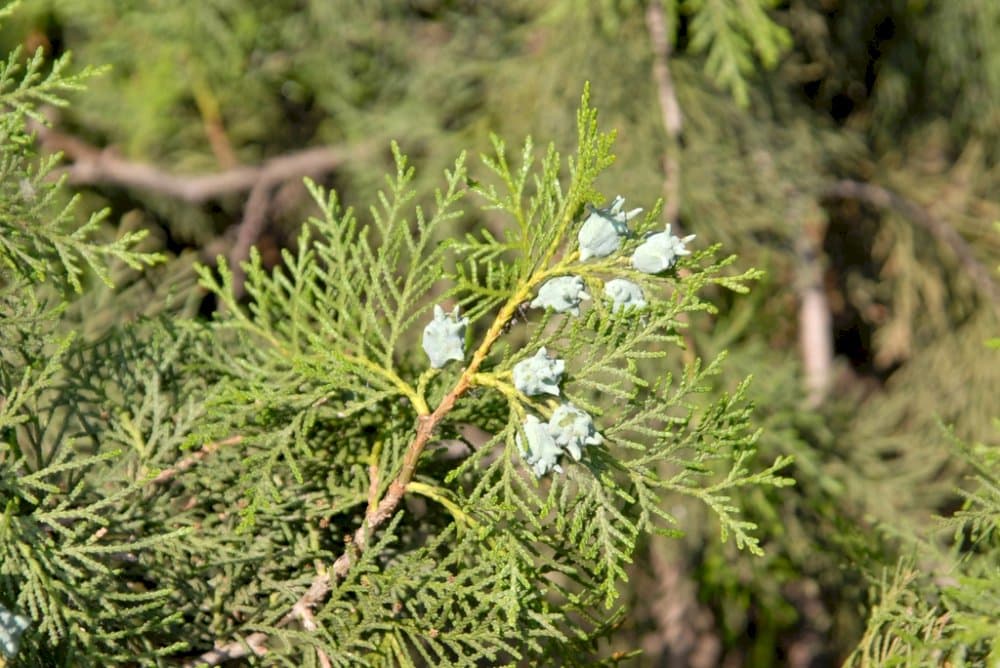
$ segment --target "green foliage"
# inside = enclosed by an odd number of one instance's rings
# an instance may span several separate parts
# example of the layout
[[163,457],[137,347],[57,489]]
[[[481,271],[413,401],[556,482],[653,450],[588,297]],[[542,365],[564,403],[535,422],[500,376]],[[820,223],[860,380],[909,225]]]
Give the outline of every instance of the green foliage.
[[107,244],[93,240],[107,214],[94,214],[81,225],[76,222],[76,200],[65,201],[65,188],[49,179],[55,160],[38,158],[26,127],[28,120],[43,122],[38,105],[64,105],[63,93],[77,88],[93,71],[70,76],[63,74],[69,59],[61,58],[45,73],[40,51],[23,64],[15,51],[0,68],[0,168],[4,184],[0,202],[0,449],[0,598],[4,607],[32,620],[19,651],[28,665],[102,665],[170,653],[177,645],[158,645],[149,639],[175,624],[178,616],[165,609],[170,589],[162,586],[136,587],[137,580],[123,577],[139,554],[180,538],[181,531],[150,532],[137,537],[120,514],[141,493],[148,479],[106,477],[107,467],[123,458],[121,449],[105,448],[88,455],[76,412],[86,397],[67,386],[66,366],[81,349],[80,340],[59,324],[69,303],[57,296],[68,286],[81,293],[85,288],[85,267],[107,282],[115,259],[134,267],[155,264],[161,257],[131,249],[146,233],[129,233]]
[[86,265],[105,283],[111,282],[105,268],[108,258],[116,258],[135,268],[158,261],[154,255],[130,252],[130,248],[145,236],[145,232],[132,232],[110,243],[93,243],[88,240],[100,227],[107,211],[92,214],[86,223],[78,225],[76,221],[76,198],[63,203],[64,191],[49,178],[57,161],[56,155],[37,161],[27,127],[28,121],[45,122],[36,108],[41,105],[65,106],[64,93],[82,88],[82,82],[98,72],[92,68],[75,75],[63,74],[69,63],[68,55],[56,60],[47,73],[41,48],[22,65],[20,49],[14,49],[0,65],[0,106],[6,110],[0,119],[0,138],[3,148],[0,172],[3,188],[0,198],[0,263],[11,272],[14,280],[42,281],[51,276],[58,286],[68,285],[78,293],[82,291],[81,276]]
[[[971,447],[956,441],[953,450],[971,466],[973,485],[967,490],[960,490],[964,501],[960,509],[943,521],[939,534],[945,534],[945,541],[934,535],[922,536],[914,546],[914,554],[902,559],[893,574],[887,574],[872,590],[873,603],[865,634],[847,664],[853,666],[920,666],[945,662],[957,666],[996,666],[1000,660],[1000,651],[996,623],[1000,616],[1000,573],[997,568],[1000,558],[1000,460],[995,447],[982,444]],[[917,567],[917,559],[930,566]]]
[[[750,466],[757,434],[749,423],[745,384],[704,410],[698,405],[722,359],[679,376],[648,377],[647,364],[679,349],[681,315],[712,310],[697,294],[713,286],[741,291],[759,272],[729,273],[733,258],[715,261],[716,246],[685,258],[683,272],[659,278],[630,269],[627,256],[658,223],[656,206],[617,255],[582,263],[574,241],[586,206],[604,200],[594,182],[612,162],[612,135],[601,131],[585,94],[578,116],[578,152],[565,163],[552,145],[536,169],[530,140],[517,166],[509,164],[499,138],[480,181],[469,175],[462,156],[449,171],[430,211],[414,203],[413,170],[394,144],[397,169],[363,222],[331,192],[308,183],[321,215],[308,221],[282,267],[268,271],[255,251],[246,267],[246,304],[235,299],[229,267],[199,268],[201,283],[219,299],[214,322],[152,320],[106,329],[96,341],[58,335],[73,308],[65,298],[43,309],[40,266],[55,285],[83,290],[81,257],[105,280],[118,272],[109,259],[134,268],[160,259],[132,248],[142,236],[133,232],[104,245],[88,241],[101,216],[72,229],[72,204],[54,209],[64,185],[45,180],[51,161],[31,181],[47,205],[18,210],[36,236],[11,237],[7,278],[0,476],[4,498],[0,604],[32,620],[16,660],[54,665],[104,665],[137,661],[160,663],[186,648],[191,657],[218,641],[265,633],[270,661],[304,665],[323,655],[338,663],[455,664],[565,656],[568,646],[582,662],[620,614],[614,605],[639,538],[650,531],[675,531],[679,521],[662,508],[668,495],[691,495],[718,513],[723,537],[759,554],[753,523],[741,519],[731,496],[746,487],[785,485],[786,457],[757,473]],[[556,405],[523,396],[509,384],[510,367],[540,345],[558,351],[567,361],[566,397],[595,416],[605,440],[565,473],[537,480],[523,463],[516,441],[525,414],[550,415]],[[597,296],[604,280],[624,275],[643,287],[648,306],[616,312],[599,299],[578,318],[521,311],[545,279],[577,273]],[[415,341],[435,302],[456,300],[472,320],[467,362],[430,370]],[[440,244],[464,213],[459,207],[471,196],[510,221],[495,231]],[[316,577],[332,579],[329,596],[312,601],[309,617],[288,615]],[[22,161],[9,163],[14,176],[30,173],[33,149],[21,126],[8,119]],[[457,459],[447,457],[440,439],[457,439],[469,449]],[[431,503],[424,511],[397,508],[404,495]],[[477,443],[461,435],[472,425],[492,435]],[[44,82],[48,90],[66,86],[56,73]],[[15,121],[34,109],[24,105],[7,112]]]
[[[713,284],[739,290],[758,273],[724,274],[732,259],[713,263],[714,248],[693,254],[687,276],[653,277],[628,268],[628,253],[656,223],[656,208],[620,253],[596,262],[580,263],[574,237],[587,203],[601,201],[593,182],[610,161],[611,136],[601,132],[585,95],[578,117],[579,149],[563,174],[560,155],[551,146],[536,171],[532,143],[527,141],[520,165],[509,165],[503,141],[494,138],[495,155],[483,159],[493,177],[469,177],[462,157],[451,170],[430,214],[418,207],[406,218],[412,172],[396,149],[397,170],[366,223],[339,207],[335,195],[309,185],[322,214],[302,230],[296,254],[286,253],[284,269],[266,272],[255,254],[248,267],[246,308],[233,297],[229,269],[201,270],[202,280],[226,308],[213,325],[213,340],[228,342],[223,352],[212,348],[199,363],[215,380],[203,440],[237,432],[255,444],[243,463],[240,485],[251,501],[243,507],[243,530],[259,532],[258,517],[305,484],[321,461],[328,487],[342,498],[329,520],[346,530],[379,516],[372,511],[402,485],[440,505],[445,512],[398,519],[383,531],[377,522],[378,543],[363,550],[333,599],[318,608],[314,622],[325,630],[308,642],[334,657],[358,657],[355,636],[366,639],[367,650],[406,664],[418,655],[433,663],[544,655],[552,644],[587,639],[604,625],[594,606],[612,606],[640,535],[678,524],[661,506],[666,495],[681,493],[701,499],[720,516],[723,538],[732,533],[739,545],[759,553],[752,523],[741,520],[730,496],[745,487],[788,484],[777,472],[789,463],[783,458],[761,473],[748,468],[756,436],[749,424],[744,387],[702,412],[694,401],[718,369],[718,361],[680,377],[645,378],[637,362],[664,357],[678,342],[679,314],[709,310],[697,293]],[[595,415],[608,444],[562,474],[536,481],[528,472],[515,441],[528,412],[549,416],[555,405],[526,397],[509,385],[511,366],[542,346],[565,358],[571,376],[564,386],[564,397]],[[604,279],[622,275],[642,284],[650,298],[650,308],[629,318],[598,301],[583,316],[517,315],[548,277],[579,274],[597,295]],[[412,329],[429,321],[433,294],[459,302],[475,333],[467,362],[428,370]],[[510,221],[502,229],[435,246],[429,242],[462,213],[456,207],[472,194]],[[483,443],[464,441],[472,451],[453,465],[428,443],[424,422],[449,439],[473,425],[493,435]],[[302,635],[249,619],[246,627],[275,636],[302,661]],[[365,492],[356,483],[367,464],[372,485],[363,521]],[[383,598],[349,595],[358,579]],[[460,605],[461,619],[424,611],[450,610]],[[354,541],[364,547],[369,529],[363,524]],[[342,606],[350,604],[354,621],[345,627]],[[516,638],[503,634],[502,625],[521,629]],[[391,624],[383,616],[387,605],[395,610]],[[509,339],[525,339],[514,350]]]
[[[41,534],[42,563],[69,563],[76,571],[43,570],[59,602],[76,595],[60,618],[101,630],[87,640],[30,631],[19,661],[36,665],[113,664],[130,652],[142,663],[178,664],[217,644],[268,636],[269,663],[321,665],[320,648],[334,662],[477,657],[480,664],[616,661],[643,647],[649,662],[769,666],[842,661],[865,632],[862,609],[892,612],[865,635],[865,659],[874,663],[871,640],[933,660],[963,632],[942,618],[974,610],[989,585],[984,563],[925,527],[976,489],[936,426],[943,421],[961,441],[991,443],[998,365],[983,363],[982,339],[996,333],[996,304],[972,270],[998,264],[997,80],[996,2],[870,2],[701,0],[312,2],[218,0],[170,5],[128,0],[31,0],[4,8],[3,51],[50,52],[51,64],[21,54],[6,61],[0,243],[0,318],[3,503],[16,499],[20,542]],[[193,270],[230,247],[247,200],[231,192],[198,204],[93,177],[91,157],[125,157],[177,175],[226,171],[320,144],[352,156],[306,188],[294,177],[272,192],[249,293],[233,298],[226,268]],[[516,447],[526,416],[550,416],[558,403],[516,393],[509,373],[545,344],[567,364],[560,391],[591,415],[607,441],[536,481]],[[440,406],[516,291],[564,259],[592,296],[579,318],[529,308],[538,283],[511,309],[469,385],[429,436],[392,518],[361,534],[373,494],[386,499],[422,423],[415,405]],[[831,394],[820,408],[803,403],[797,296],[809,263],[821,279],[834,339]],[[616,163],[593,151],[602,171],[586,196],[554,148],[504,143],[498,137],[543,136],[562,151],[579,139],[571,116],[586,78],[605,127],[617,128]],[[679,181],[677,234],[697,233],[693,256],[665,278],[634,274],[626,259],[646,232],[664,229],[651,203]],[[582,263],[568,257],[587,209],[620,193],[648,211],[618,254]],[[419,334],[439,302],[471,315],[465,360],[428,373]],[[38,130],[40,117],[97,149],[89,156],[38,157],[24,129]],[[601,284],[628,275],[653,300],[639,313],[612,311]],[[679,137],[666,137],[653,69],[666,64],[684,123]],[[350,566],[305,618],[289,615],[308,588],[330,574],[345,554]],[[52,507],[86,513],[64,540],[24,494]],[[161,595],[145,613],[97,599],[100,590]],[[648,16],[662,6],[671,56],[654,58]],[[797,480],[784,488],[741,458],[752,449]],[[56,461],[79,466],[38,479],[59,489],[49,497],[18,483]],[[113,65],[79,91],[61,56],[67,48],[88,72]],[[0,604],[18,613],[24,579],[4,574]],[[844,179],[884,188],[888,198],[836,194]],[[82,553],[94,546],[165,536],[140,550]],[[919,613],[864,593],[885,571],[889,594]],[[490,151],[485,164],[453,161],[466,148]],[[435,189],[456,196],[436,224]],[[214,325],[192,319],[223,304]],[[717,244],[740,253],[737,261],[713,254]],[[386,168],[385,203],[372,196]],[[749,296],[730,290],[753,278]],[[115,574],[87,570],[95,560]]]
[[[667,37],[674,49],[704,57],[703,71],[714,84],[728,92],[740,107],[748,107],[753,74],[759,70],[773,68],[792,45],[792,38],[788,29],[776,22],[771,12],[782,3],[775,0],[619,0],[602,0],[580,4],[571,0],[555,0],[545,19],[555,24],[564,24],[572,21],[574,17],[583,16],[597,24],[604,35],[622,42],[630,18],[642,15],[644,4],[656,3],[662,6]],[[683,20],[685,29],[680,29]]]
[[706,73],[721,86],[729,90],[739,105],[746,106],[749,102],[749,86],[747,77],[757,69],[754,57],[766,68],[774,67],[782,54],[792,45],[789,30],[773,22],[767,11],[780,3],[773,0],[681,0],[680,10],[690,15],[690,47],[695,53],[706,52]]

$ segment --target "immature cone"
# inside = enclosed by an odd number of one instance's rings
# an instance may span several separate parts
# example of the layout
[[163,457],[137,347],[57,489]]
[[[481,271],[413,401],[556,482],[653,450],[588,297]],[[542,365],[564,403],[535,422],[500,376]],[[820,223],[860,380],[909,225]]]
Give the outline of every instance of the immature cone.
[[522,426],[527,442],[527,448],[518,433],[516,440],[519,448],[525,460],[531,467],[536,477],[541,477],[550,471],[563,472],[558,463],[558,459],[563,450],[557,445],[548,424],[541,422],[535,415],[528,415]]
[[423,335],[423,347],[429,358],[431,366],[435,368],[441,368],[450,360],[463,360],[465,352],[465,331],[468,324],[468,318],[459,318],[459,306],[455,307],[449,315],[438,305],[434,306],[434,319],[425,327]]
[[590,295],[586,293],[583,279],[578,276],[563,276],[550,279],[542,285],[537,296],[529,305],[534,308],[551,308],[557,312],[569,312],[575,315],[580,315],[579,306],[582,300],[590,299]]
[[549,421],[549,428],[557,444],[562,447],[578,462],[581,458],[584,445],[599,445],[603,442],[603,438],[596,430],[592,417],[585,411],[570,403],[564,403],[555,410]]
[[583,224],[578,235],[580,250],[580,260],[586,260],[592,257],[604,257],[616,251],[620,246],[622,238],[629,234],[627,223],[641,212],[641,207],[627,212],[621,212],[624,205],[624,197],[619,195],[613,201],[611,207],[593,210]]
[[515,365],[512,371],[514,386],[522,393],[529,396],[545,393],[557,396],[560,394],[559,383],[565,368],[565,360],[548,358],[546,347],[541,347],[533,357],[523,360]]
[[621,309],[640,308],[646,305],[643,293],[640,286],[633,282],[625,279],[614,279],[605,283],[604,288],[604,294],[613,301],[612,310],[617,311]]
[[31,622],[28,618],[12,613],[0,604],[0,655],[10,659],[14,657],[17,653],[19,648],[20,638],[24,631],[29,627]]
[[656,274],[671,268],[675,265],[680,256],[690,255],[690,251],[686,248],[686,244],[695,238],[695,234],[680,238],[671,234],[671,225],[667,224],[665,232],[653,234],[641,245],[634,252],[632,258],[632,266],[643,273]]

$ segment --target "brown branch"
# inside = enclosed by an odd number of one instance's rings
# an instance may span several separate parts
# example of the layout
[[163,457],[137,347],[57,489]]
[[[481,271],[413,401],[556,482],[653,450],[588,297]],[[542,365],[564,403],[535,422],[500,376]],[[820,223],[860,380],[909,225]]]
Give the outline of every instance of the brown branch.
[[680,165],[678,157],[681,133],[683,128],[683,117],[673,84],[668,62],[672,51],[672,47],[668,33],[662,4],[658,2],[650,2],[645,15],[646,24],[654,56],[652,73],[657,92],[661,114],[661,119],[667,138],[667,143],[662,158],[664,177],[663,189],[665,202],[664,213],[669,223],[676,225],[679,217],[680,201]]
[[317,627],[311,610],[330,592],[330,576],[328,572],[323,572],[315,577],[308,590],[293,606],[290,612],[285,615],[278,623],[279,628],[295,620],[300,620],[305,630],[314,631]]
[[219,449],[222,445],[233,445],[242,442],[244,436],[236,435],[226,439],[209,443],[205,445],[196,452],[180,461],[177,465],[163,470],[150,482],[154,484],[162,484],[167,482],[176,475],[190,468],[212,453]]
[[714,632],[715,622],[711,610],[698,600],[695,583],[682,562],[674,556],[669,557],[667,541],[661,536],[655,536],[650,542],[647,569],[640,569],[636,574],[644,588],[644,599],[656,627],[642,637],[643,650],[654,665],[683,666],[690,668],[706,668],[721,665],[722,649],[720,640]]
[[[433,412],[419,416],[417,430],[405,453],[401,470],[389,485],[384,497],[378,501],[378,470],[374,467],[370,468],[369,505],[360,526],[348,539],[346,549],[335,561],[332,567],[317,574],[307,591],[299,598],[288,613],[278,621],[277,626],[283,627],[297,620],[309,631],[317,629],[312,610],[324,600],[331,588],[334,580],[346,577],[356,556],[364,550],[372,534],[393,515],[402,500],[407,486],[415,474],[418,462],[436,427],[454,407],[457,401],[472,385],[472,380],[492,346],[502,333],[504,324],[513,316],[531,286],[529,285],[509,300],[499,313],[452,390],[444,396]],[[218,651],[233,649],[241,643],[233,643],[221,647]]]
[[152,165],[125,159],[110,149],[101,149],[35,121],[31,127],[45,151],[62,152],[71,163],[62,170],[71,185],[111,185],[148,191],[192,203],[200,203],[227,195],[250,190],[261,181],[276,184],[286,180],[328,172],[351,160],[369,154],[375,144],[372,140],[348,147],[316,147],[293,152],[272,158],[257,166],[241,166],[215,173],[195,175],[176,175]]
[[271,192],[275,185],[274,181],[262,177],[253,186],[246,202],[242,219],[238,226],[236,240],[228,255],[229,264],[232,274],[232,286],[235,299],[239,300],[244,295],[245,273],[241,263],[249,258],[251,249],[263,233],[267,222],[267,214],[270,207]]
[[[184,664],[184,668],[192,668],[204,664],[212,666],[219,665],[227,661],[241,658],[248,655],[247,646],[258,656],[265,654],[268,650],[265,644],[269,636],[262,632],[255,632],[244,639],[231,642],[217,647]],[[322,573],[314,579],[306,593],[295,603],[290,612],[278,621],[277,626],[283,627],[296,620],[301,621],[304,629],[314,631],[317,627],[311,609],[320,602],[330,590],[328,573]],[[325,653],[317,648],[319,660],[323,666],[324,659],[329,660]]]
[[[664,209],[663,214],[675,235],[684,236],[679,221],[681,193],[681,170],[679,157],[683,124],[683,116],[673,83],[668,61],[672,53],[672,46],[662,3],[654,1],[649,3],[645,16],[645,20],[653,54],[652,76],[657,92],[663,128],[667,138],[661,158],[661,163],[664,175],[663,186]],[[683,335],[686,344],[683,352],[685,363],[691,366],[696,360],[695,341],[689,330],[685,328]],[[680,314],[679,319],[683,325],[690,324],[686,314]]]
[[373,513],[379,501],[379,485],[380,477],[379,468],[376,459],[378,453],[373,453],[373,460],[369,467],[369,483],[367,513]]
[[822,241],[824,234],[824,225],[816,218],[811,219],[802,210],[803,196],[796,194],[791,197],[792,207],[788,217],[793,220],[804,218],[796,244],[797,263],[796,274],[796,292],[798,297],[799,345],[805,379],[807,405],[812,408],[818,408],[826,399],[832,381],[834,352],[832,316],[830,307],[823,283],[824,263],[822,253]]
[[807,404],[814,408],[822,404],[826,398],[831,383],[833,354],[832,335],[832,318],[826,296],[822,285],[809,285],[800,291],[799,324],[799,340],[804,368],[807,397]]
[[[306,631],[315,631],[317,627],[312,610],[326,597],[331,587],[329,571],[321,571],[313,580],[308,590],[298,599],[289,612],[278,621],[277,626],[283,627],[298,620]],[[377,464],[373,462],[369,468],[370,481],[368,497],[368,508],[365,522],[348,540],[348,548],[335,563],[333,570],[342,578],[350,568],[350,554],[364,548],[370,532],[365,530],[365,524],[371,524],[373,529],[382,522],[373,523],[368,518],[378,515],[381,507],[384,513],[385,500],[380,504],[378,499],[379,481],[379,472]],[[195,665],[199,662],[217,665],[229,660],[239,658],[246,655],[246,645],[251,643],[251,638],[256,643],[255,652],[266,651],[264,644],[269,637],[263,633],[254,633],[244,641],[234,641],[216,648],[202,655],[195,663],[186,665]],[[207,446],[193,456],[186,459],[172,469],[165,470],[153,482],[161,482],[161,478],[168,479],[178,471],[186,469],[218,447],[221,442],[211,449]],[[317,648],[318,658],[322,666],[329,665],[329,657],[321,650]]]
[[851,180],[840,180],[824,189],[823,195],[829,198],[852,199],[864,202],[881,209],[893,209],[929,232],[940,244],[949,247],[982,294],[995,303],[998,299],[998,290],[989,270],[978,261],[969,243],[951,226],[944,221],[934,216],[919,205],[886,188],[877,185]]
[[257,656],[262,656],[268,651],[264,644],[268,635],[258,632],[247,636],[244,640],[230,643],[213,649],[183,664],[183,668],[194,668],[205,665],[216,666],[226,662],[248,656],[252,653]]

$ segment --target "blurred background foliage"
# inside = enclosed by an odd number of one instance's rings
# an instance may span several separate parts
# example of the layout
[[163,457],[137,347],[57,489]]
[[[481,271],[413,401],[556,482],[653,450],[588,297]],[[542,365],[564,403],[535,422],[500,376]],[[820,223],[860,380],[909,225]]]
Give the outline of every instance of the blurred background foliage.
[[[684,231],[739,255],[738,268],[763,267],[768,273],[749,296],[714,295],[717,313],[692,325],[687,338],[693,352],[707,359],[728,350],[720,390],[752,374],[763,460],[793,453],[797,486],[735,499],[763,526],[765,558],[753,558],[718,540],[718,530],[697,506],[670,508],[688,530],[683,540],[651,539],[635,563],[626,597],[633,611],[608,642],[616,649],[643,648],[645,665],[833,666],[849,657],[859,666],[893,658],[873,648],[896,631],[891,612],[920,602],[921,617],[904,620],[911,635],[944,624],[942,611],[967,605],[931,575],[963,568],[998,587],[996,570],[981,565],[1000,554],[996,541],[940,535],[935,518],[969,508],[962,494],[995,473],[1000,364],[984,342],[997,335],[1000,190],[1000,5],[992,0],[350,0],[31,0],[2,28],[0,47],[72,54],[79,65],[112,65],[54,119],[55,130],[122,158],[177,174],[224,172],[314,146],[362,148],[341,166],[318,176],[348,203],[366,201],[390,165],[389,140],[396,139],[418,168],[418,186],[427,198],[458,151],[487,152],[490,131],[513,140],[530,133],[567,151],[574,143],[573,111],[586,80],[604,126],[617,128],[617,162],[604,177],[605,193],[648,208],[662,195]],[[247,202],[247,192],[231,192],[193,205],[155,191],[81,177],[69,172],[92,211],[107,205],[123,227],[152,229],[151,246],[173,260],[123,282],[116,293],[95,291],[75,307],[81,330],[91,337],[139,314],[209,311],[193,280],[192,263],[230,252]],[[291,179],[275,192],[258,245],[271,264],[293,239],[307,206],[299,179]],[[803,308],[810,285],[828,319],[827,379],[820,395],[810,394],[802,348]],[[656,63],[666,63],[682,124],[666,124]],[[989,649],[965,638],[969,651],[951,665],[984,665]],[[667,59],[655,46],[656,19],[665,29]],[[496,221],[468,219],[470,229]]]

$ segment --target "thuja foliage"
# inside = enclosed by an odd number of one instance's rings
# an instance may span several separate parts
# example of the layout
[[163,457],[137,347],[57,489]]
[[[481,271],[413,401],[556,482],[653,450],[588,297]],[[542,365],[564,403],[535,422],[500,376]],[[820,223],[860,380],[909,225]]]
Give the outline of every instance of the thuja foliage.
[[54,161],[36,156],[27,123],[40,121],[39,104],[61,105],[64,92],[76,88],[92,71],[68,76],[65,57],[46,67],[39,52],[25,59],[16,51],[0,64],[0,166],[2,189],[0,197],[0,666],[15,656],[25,657],[22,665],[79,665],[137,658],[154,649],[150,638],[175,614],[165,610],[169,591],[151,582],[148,587],[122,575],[122,566],[141,549],[177,537],[177,533],[132,534],[122,513],[144,482],[105,476],[106,468],[122,454],[113,446],[91,453],[82,447],[78,425],[68,418],[88,398],[62,392],[65,366],[82,344],[60,321],[72,294],[83,291],[85,272],[107,281],[112,260],[136,267],[156,263],[160,257],[132,250],[143,234],[131,233],[104,244],[92,239],[102,226],[102,213],[81,219],[59,183],[49,180]]
[[[870,610],[865,631],[845,665],[864,667],[890,665],[912,666],[933,665],[973,666],[1000,666],[1000,638],[997,634],[997,622],[1000,618],[1000,456],[995,439],[970,444],[956,437],[953,430],[938,429],[940,439],[949,443],[949,457],[965,466],[962,485],[953,492],[958,501],[930,527],[911,532],[895,530],[901,537],[903,555],[893,569],[887,568],[872,586]],[[1000,349],[1000,340],[994,337],[979,345],[981,355],[994,364]],[[1000,425],[1000,420],[993,418],[994,432]]]
[[1000,643],[997,636],[997,621],[1000,617],[1000,462],[995,446],[982,443],[971,446],[957,441],[954,445],[955,452],[969,464],[971,485],[959,492],[963,503],[951,516],[941,519],[937,530],[914,538],[909,553],[873,587],[873,602],[865,633],[847,663],[852,666],[922,665],[1000,666]]
[[[759,550],[752,528],[735,514],[731,498],[741,487],[786,484],[777,473],[786,460],[756,473],[750,465],[756,434],[749,424],[744,385],[698,412],[694,400],[721,361],[691,367],[682,377],[656,375],[654,359],[680,351],[680,314],[710,310],[697,291],[711,284],[738,290],[757,273],[725,274],[731,259],[716,261],[716,246],[693,251],[667,273],[653,275],[633,268],[629,258],[662,228],[655,209],[629,233],[617,253],[582,261],[577,236],[590,204],[604,200],[594,181],[611,160],[611,135],[601,132],[585,95],[578,116],[578,150],[566,169],[552,146],[538,159],[529,140],[515,163],[497,138],[483,176],[470,177],[462,156],[448,172],[432,209],[407,213],[413,171],[396,151],[397,170],[364,222],[332,193],[309,186],[322,214],[309,222],[279,271],[266,272],[255,255],[247,269],[247,307],[235,301],[227,266],[201,270],[202,280],[225,308],[212,325],[212,341],[228,342],[224,350],[206,348],[202,369],[214,378],[203,441],[239,434],[250,443],[239,484],[245,492],[239,527],[248,532],[260,531],[260,514],[321,483],[317,500],[336,537],[351,531],[349,542],[332,565],[317,551],[313,568],[332,581],[330,598],[317,606],[306,635],[277,628],[300,590],[280,582],[258,583],[278,604],[245,627],[283,638],[293,654],[311,646],[344,663],[381,653],[403,663],[420,656],[432,663],[589,655],[590,644],[622,612],[614,607],[626,566],[642,533],[676,529],[676,520],[662,508],[665,497],[679,493],[700,498],[717,512],[722,532],[753,552]],[[535,426],[554,417],[563,400],[591,418],[597,434],[554,466],[539,467]],[[539,353],[560,360],[559,387],[536,393],[518,388],[518,366]],[[502,215],[503,225],[456,238],[448,235],[468,199]],[[536,300],[550,282],[568,278],[592,297],[581,310]],[[601,297],[606,280],[632,280],[646,295],[643,308],[619,309]],[[411,497],[424,497],[426,510],[398,512]]]
[[[728,394],[706,397],[724,359],[696,362],[676,376],[658,371],[658,360],[681,354],[685,322],[713,311],[699,293],[710,286],[742,292],[758,271],[734,275],[716,245],[670,235],[654,207],[641,219],[617,200],[608,208],[595,180],[612,161],[612,134],[600,131],[585,93],[577,116],[578,147],[567,161],[551,146],[539,153],[528,140],[515,160],[499,138],[473,176],[460,156],[429,207],[416,205],[408,160],[394,147],[397,170],[364,214],[341,206],[335,193],[308,183],[320,214],[308,222],[280,268],[267,270],[256,253],[247,265],[246,300],[236,299],[226,262],[200,269],[201,281],[220,307],[212,321],[158,318],[119,324],[94,341],[68,336],[67,308],[77,290],[96,290],[79,259],[99,277],[110,277],[120,263],[141,267],[160,258],[134,250],[139,234],[97,244],[99,217],[80,224],[33,151],[25,123],[38,102],[77,82],[56,68],[44,79],[33,64],[18,78],[13,57],[1,77],[19,97],[3,100],[4,179],[0,440],[0,654],[9,665],[197,665],[253,653],[266,665],[455,664],[593,660],[623,613],[617,594],[640,537],[655,531],[673,536],[685,526],[665,509],[670,497],[693,496],[714,512],[723,538],[760,554],[753,524],[740,516],[734,497],[750,488],[785,485],[786,458],[758,467],[745,382]],[[490,213],[491,226],[460,236],[458,225],[474,205]],[[571,309],[543,289],[561,278],[574,285]],[[614,241],[594,216],[613,222]]]

